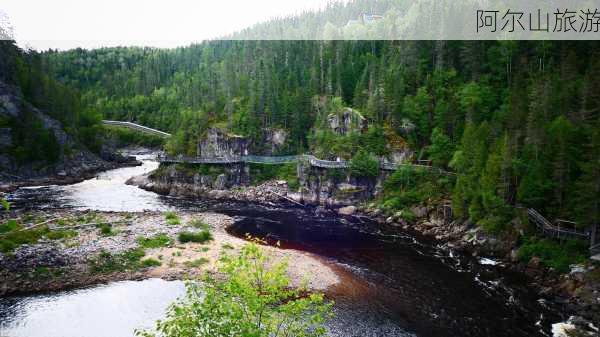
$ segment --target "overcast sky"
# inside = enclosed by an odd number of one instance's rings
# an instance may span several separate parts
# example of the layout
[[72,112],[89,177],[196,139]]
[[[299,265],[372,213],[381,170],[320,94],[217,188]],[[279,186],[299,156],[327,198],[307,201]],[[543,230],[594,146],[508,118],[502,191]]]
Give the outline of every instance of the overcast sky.
[[67,49],[79,47],[90,48],[105,46],[128,45],[166,47],[184,46],[191,43],[222,36],[272,18],[298,13],[302,11],[324,7],[329,0],[153,0],[0,0],[0,10],[6,14],[14,30],[14,37],[22,47],[29,46],[39,50],[54,49]]

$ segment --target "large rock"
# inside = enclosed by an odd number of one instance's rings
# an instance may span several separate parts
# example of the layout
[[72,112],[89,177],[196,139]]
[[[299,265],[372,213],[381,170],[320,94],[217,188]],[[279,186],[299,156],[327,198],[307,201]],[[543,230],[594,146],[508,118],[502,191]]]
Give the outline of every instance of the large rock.
[[412,213],[413,213],[415,217],[420,218],[427,216],[428,212],[427,213],[427,208],[422,206],[416,206],[411,208],[410,209]]
[[197,144],[197,155],[202,158],[231,157],[244,155],[248,155],[248,143],[246,138],[238,135],[232,134],[218,128],[210,128],[207,132],[205,137]]
[[344,135],[352,131],[362,131],[368,127],[367,120],[357,111],[350,108],[344,108],[341,112],[337,113],[332,113],[327,117],[329,126],[333,131],[341,135]]
[[338,209],[338,214],[343,215],[352,215],[356,212],[357,208],[356,207],[351,205],[352,206],[348,206],[344,207]]
[[224,190],[226,187],[227,180],[227,176],[225,174],[221,174],[217,176],[214,183],[214,188],[218,190]]

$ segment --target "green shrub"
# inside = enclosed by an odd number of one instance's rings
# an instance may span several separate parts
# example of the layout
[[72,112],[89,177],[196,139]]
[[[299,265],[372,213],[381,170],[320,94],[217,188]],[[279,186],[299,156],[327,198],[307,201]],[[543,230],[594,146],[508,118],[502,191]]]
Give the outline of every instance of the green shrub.
[[141,261],[141,267],[145,268],[156,267],[161,265],[162,264],[161,262],[157,260],[152,258],[148,258]]
[[212,234],[207,230],[203,230],[199,232],[189,232],[187,231],[179,233],[178,238],[178,240],[182,243],[192,242],[199,243],[203,243],[209,241],[213,239]]
[[143,237],[139,237],[138,236],[137,241],[140,246],[144,248],[156,248],[165,247],[171,245],[172,242],[170,238],[167,234],[161,233],[151,237],[147,238]]
[[562,243],[546,238],[526,237],[518,252],[518,256],[521,261],[528,262],[533,256],[538,257],[544,266],[553,268],[561,273],[565,273],[569,271],[569,265],[574,264],[581,263],[587,260],[587,248],[584,242],[576,240],[568,240]]
[[400,167],[388,177],[384,183],[384,190],[381,198],[379,202],[382,208],[388,211],[396,211],[420,204],[425,204],[431,201],[440,199],[447,195],[451,187],[452,181],[448,178],[424,169],[408,167]]
[[352,158],[349,164],[350,172],[353,176],[360,177],[367,177],[371,178],[379,176],[379,161],[372,155],[366,151],[360,149]]
[[195,228],[208,230],[209,229],[209,225],[201,220],[199,219],[191,219],[188,223],[187,225]]
[[3,198],[1,199],[0,200],[1,205],[2,203],[2,209],[3,207],[4,211],[8,212],[10,209],[10,202],[9,202]]
[[[321,293],[307,293],[305,289],[292,288],[287,272],[287,264],[279,262],[273,263],[257,244],[246,245],[237,256],[222,258],[218,269],[222,277],[212,278],[208,274],[200,285],[198,282],[188,282],[186,296],[170,306],[164,319],[157,321],[155,331],[136,331],[136,336],[151,337],[186,336],[249,336],[262,337],[282,335],[301,337],[317,337],[326,335],[324,323],[332,314],[332,303],[327,303]],[[191,263],[203,262],[201,258]]]
[[78,235],[78,232],[74,230],[55,230],[48,232],[46,235],[47,238],[53,240],[58,240],[66,238],[72,238]]
[[142,267],[141,259],[145,254],[144,250],[140,248],[132,249],[119,254],[112,254],[106,251],[102,251],[98,256],[89,260],[90,270],[94,273],[106,273],[136,270]]
[[47,226],[36,228],[28,230],[24,230],[14,231],[3,234],[0,240],[0,251],[6,253],[12,251],[21,245],[26,244],[34,244],[38,242],[40,238],[46,235],[50,232]]
[[184,264],[186,267],[191,268],[197,268],[209,262],[210,261],[206,258],[202,257],[203,258],[196,259],[192,261],[185,261]]
[[111,224],[103,223],[99,225],[101,235],[106,236],[112,236],[116,234],[115,230],[114,232]]
[[2,224],[0,224],[0,234],[10,232],[21,228],[16,219],[8,219],[6,223]]
[[280,180],[285,180],[287,183],[290,190],[295,190],[299,188],[299,181],[297,175],[297,168],[295,163],[279,164],[263,164],[251,163],[249,166],[253,185],[258,185],[266,181],[275,179]]
[[178,215],[175,212],[171,211],[167,211],[169,212],[165,212],[165,218],[168,225],[177,225],[181,224],[181,220]]

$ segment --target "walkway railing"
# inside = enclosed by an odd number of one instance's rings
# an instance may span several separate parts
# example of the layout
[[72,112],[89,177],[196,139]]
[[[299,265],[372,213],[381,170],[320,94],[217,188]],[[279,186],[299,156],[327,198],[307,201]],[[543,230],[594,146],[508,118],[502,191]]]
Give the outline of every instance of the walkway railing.
[[590,248],[590,255],[594,256],[595,255],[599,255],[600,253],[600,243],[599,243],[591,247]]
[[528,207],[527,212],[529,218],[543,234],[550,237],[559,238],[590,239],[590,232],[586,230],[580,230],[564,228],[554,225],[534,209]]
[[[172,156],[161,154],[156,159],[162,163],[179,163],[202,164],[223,164],[246,163],[269,164],[280,164],[297,162],[301,160],[305,160],[309,162],[311,166],[332,169],[344,169],[350,166],[348,161],[342,160],[334,161],[319,159],[312,155],[308,155],[270,156],[259,156],[255,155],[237,156],[215,157],[206,158],[204,157]],[[381,161],[379,167],[383,170],[393,171],[403,166],[413,168],[417,168],[434,171],[440,174],[451,175],[455,173],[448,172],[436,167],[416,164],[404,163],[396,163],[385,161]]]
[[102,120],[102,123],[106,125],[121,126],[155,135],[166,138],[171,137],[171,134],[158,130],[154,129],[141,125],[129,122],[118,121],[108,120]]

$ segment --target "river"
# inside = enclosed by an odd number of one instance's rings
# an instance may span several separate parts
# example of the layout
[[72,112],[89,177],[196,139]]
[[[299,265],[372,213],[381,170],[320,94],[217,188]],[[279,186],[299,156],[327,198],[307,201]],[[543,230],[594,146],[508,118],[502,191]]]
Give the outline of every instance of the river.
[[[125,184],[129,177],[148,172],[158,167],[150,155],[140,155],[143,166],[117,169],[105,172],[92,179],[74,185],[21,188],[8,196],[15,207],[37,210],[62,207],[108,211],[181,210],[214,211],[234,216],[236,220],[228,233],[241,237],[248,233],[282,243],[282,249],[297,249],[317,254],[336,271],[342,280],[341,284],[326,292],[327,296],[335,300],[335,318],[328,323],[330,336],[547,336],[550,332],[550,324],[561,319],[556,309],[550,307],[525,286],[523,276],[501,270],[493,260],[468,257],[444,248],[428,240],[397,232],[383,230],[375,223],[365,218],[339,216],[333,212],[316,208],[272,207],[242,203],[190,200],[160,196]],[[57,337],[95,336],[132,337],[134,328],[147,327],[160,316],[168,304],[183,293],[182,282],[152,280],[120,282],[73,291],[0,299],[0,336]]]

